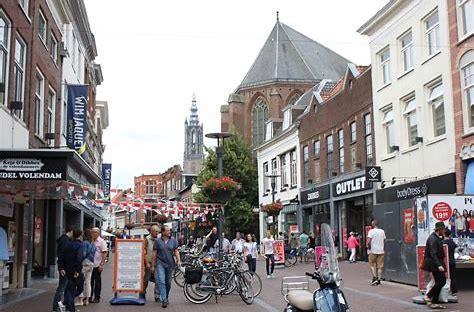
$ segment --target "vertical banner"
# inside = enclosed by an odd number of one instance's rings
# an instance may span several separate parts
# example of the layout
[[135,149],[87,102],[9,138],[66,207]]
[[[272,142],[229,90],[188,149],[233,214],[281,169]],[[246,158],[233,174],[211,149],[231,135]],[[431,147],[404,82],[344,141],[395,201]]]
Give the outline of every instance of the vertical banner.
[[66,139],[68,148],[75,149],[80,155],[86,150],[87,121],[88,88],[88,85],[68,85],[67,118],[67,137]]
[[279,265],[283,265],[285,262],[284,242],[283,240],[275,240],[274,243],[274,250],[275,260],[275,264]]
[[110,196],[111,178],[111,174],[112,164],[104,164],[106,163],[102,164],[102,179],[103,183],[102,187],[105,201],[106,200],[110,200]]
[[403,242],[406,244],[414,244],[415,240],[414,227],[414,212],[412,208],[408,208],[403,210],[403,224],[402,222],[403,229],[402,233],[403,237]]

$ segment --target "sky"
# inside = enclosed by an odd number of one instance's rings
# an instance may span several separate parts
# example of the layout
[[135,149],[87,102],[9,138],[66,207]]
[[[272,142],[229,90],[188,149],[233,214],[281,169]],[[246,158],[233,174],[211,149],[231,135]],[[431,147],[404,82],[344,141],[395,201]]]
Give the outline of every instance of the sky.
[[[184,145],[184,120],[190,113],[192,94],[196,94],[200,120],[204,125],[204,133],[220,131],[220,106],[226,104],[228,97],[240,83],[253,63],[276,21],[276,11],[279,11],[280,21],[335,51],[358,65],[368,65],[370,61],[368,39],[355,31],[385,4],[387,0],[307,0],[243,0],[235,1],[211,0],[190,1],[178,0],[169,1],[151,0],[85,0],[91,27],[96,39],[98,54],[96,60],[102,67],[104,82],[97,89],[97,100],[107,100],[109,108],[109,125],[104,134],[105,151],[104,162],[112,164],[112,187],[133,187],[133,176],[161,173],[175,164],[182,164]],[[215,143],[205,139],[205,145],[211,146]]]

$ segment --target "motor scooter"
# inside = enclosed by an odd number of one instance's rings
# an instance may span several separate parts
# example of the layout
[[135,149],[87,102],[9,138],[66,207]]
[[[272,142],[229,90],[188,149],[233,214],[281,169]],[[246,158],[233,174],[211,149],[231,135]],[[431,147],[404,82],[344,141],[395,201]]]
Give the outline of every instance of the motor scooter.
[[[320,256],[317,262],[319,264],[314,273],[306,273],[306,276],[288,277],[283,278],[281,290],[285,300],[288,303],[284,310],[286,312],[305,312],[309,311],[328,312],[344,312],[349,311],[349,306],[341,288],[342,277],[339,270],[332,232],[329,225],[321,224],[321,245],[324,251]],[[320,288],[311,293],[309,290],[309,284],[308,277],[318,281]]]

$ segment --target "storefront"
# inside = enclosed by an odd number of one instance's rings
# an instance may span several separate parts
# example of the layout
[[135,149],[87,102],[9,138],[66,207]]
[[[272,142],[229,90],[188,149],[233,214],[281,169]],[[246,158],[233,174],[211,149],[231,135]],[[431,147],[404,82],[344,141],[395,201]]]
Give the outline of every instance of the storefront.
[[31,282],[31,277],[57,277],[55,240],[64,232],[65,225],[69,224],[82,229],[86,227],[98,226],[103,219],[102,213],[98,204],[94,202],[96,185],[100,183],[100,178],[84,161],[76,152],[68,150],[0,150],[0,226],[5,230],[9,253],[9,258],[3,271],[4,278],[3,289],[11,289],[29,287]]
[[456,178],[454,173],[450,173],[425,179],[381,189],[376,192],[376,204],[374,207],[374,216],[379,222],[381,227],[385,232],[387,238],[386,243],[386,249],[385,270],[384,274],[386,279],[404,283],[416,285],[417,279],[416,245],[422,243],[416,240],[418,228],[414,225],[416,221],[416,203],[415,199],[424,197],[430,194],[455,194],[456,190]]
[[330,203],[331,191],[330,184],[326,184],[324,185],[315,185],[305,190],[302,190],[300,195],[301,201],[301,210],[302,214],[301,223],[301,227],[309,234],[313,232],[318,239],[319,235],[319,231],[321,223],[326,223],[330,224]]
[[292,228],[294,229],[298,224],[298,204],[293,203],[289,203],[284,205],[280,214],[280,232],[287,233],[289,233]]

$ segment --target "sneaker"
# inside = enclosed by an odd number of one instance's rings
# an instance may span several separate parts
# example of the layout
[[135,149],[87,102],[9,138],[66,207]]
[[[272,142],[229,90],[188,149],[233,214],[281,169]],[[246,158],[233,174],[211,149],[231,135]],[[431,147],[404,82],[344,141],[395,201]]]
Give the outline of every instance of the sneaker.
[[271,277],[271,275],[267,275],[267,279],[270,279]]
[[381,280],[379,279],[377,279],[377,281],[376,285],[380,285],[381,284]]
[[59,301],[58,304],[59,312],[66,312],[66,306],[61,302],[63,301]]
[[378,281],[377,278],[373,277],[372,281],[370,285],[372,286],[376,286]]
[[271,278],[275,278],[275,274],[273,272],[271,275]]
[[90,303],[99,303],[100,301],[100,299],[98,298],[93,299],[95,300],[90,301]]
[[168,302],[167,301],[163,301],[161,306],[163,307],[161,308],[166,308],[168,306]]
[[446,309],[446,306],[439,304],[438,304],[433,303],[429,305],[429,308],[432,309]]
[[155,297],[154,300],[155,298],[155,302],[160,302],[161,301],[159,297]]

